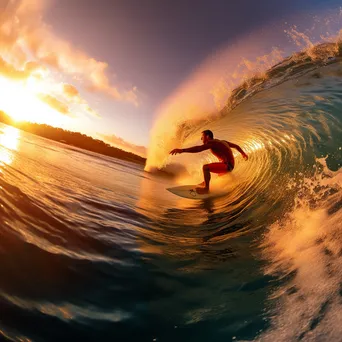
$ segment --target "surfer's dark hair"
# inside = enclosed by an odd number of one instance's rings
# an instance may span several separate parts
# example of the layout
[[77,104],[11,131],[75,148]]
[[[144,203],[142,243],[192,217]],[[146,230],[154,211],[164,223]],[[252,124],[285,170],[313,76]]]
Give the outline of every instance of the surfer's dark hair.
[[212,131],[210,130],[205,130],[201,133],[205,134],[205,135],[210,137],[210,139],[213,139],[214,136]]

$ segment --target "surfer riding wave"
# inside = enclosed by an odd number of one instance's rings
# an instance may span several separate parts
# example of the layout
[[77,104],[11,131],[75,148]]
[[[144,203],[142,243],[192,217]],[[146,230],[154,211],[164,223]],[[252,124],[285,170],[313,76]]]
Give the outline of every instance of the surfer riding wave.
[[209,187],[211,176],[211,172],[219,174],[224,174],[233,170],[235,165],[235,160],[231,149],[234,148],[239,151],[245,160],[249,159],[248,158],[247,154],[237,145],[224,140],[214,139],[213,131],[207,130],[202,132],[201,139],[204,145],[181,149],[174,149],[169,153],[172,155],[183,153],[196,153],[204,151],[210,149],[213,154],[219,159],[219,162],[207,164],[203,165],[204,182],[200,184],[201,187],[196,188],[197,194],[204,194],[209,193]]

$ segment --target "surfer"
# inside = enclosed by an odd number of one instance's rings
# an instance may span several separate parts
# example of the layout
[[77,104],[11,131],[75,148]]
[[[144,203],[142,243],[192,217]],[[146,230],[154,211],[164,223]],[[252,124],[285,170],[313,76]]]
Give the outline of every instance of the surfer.
[[239,151],[245,160],[249,159],[248,158],[247,154],[237,145],[224,140],[214,139],[213,131],[207,130],[202,132],[201,139],[204,145],[181,149],[174,149],[169,153],[172,155],[183,153],[196,153],[201,152],[205,150],[210,150],[219,160],[219,162],[204,165],[203,168],[204,182],[200,184],[201,187],[196,188],[197,193],[204,194],[209,193],[209,185],[211,177],[211,172],[220,174],[224,174],[233,170],[235,165],[235,160],[231,148],[233,148]]

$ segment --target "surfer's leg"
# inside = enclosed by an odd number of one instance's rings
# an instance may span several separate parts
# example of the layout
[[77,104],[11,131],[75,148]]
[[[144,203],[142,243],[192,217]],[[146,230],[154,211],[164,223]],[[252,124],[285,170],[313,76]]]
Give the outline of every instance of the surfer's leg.
[[208,189],[209,191],[209,185],[211,177],[210,170],[210,168],[208,164],[207,164],[203,166],[203,172],[205,185],[205,189]]
[[[204,182],[204,187],[198,188],[196,188],[197,193],[202,194],[208,193],[209,191],[209,185],[211,177],[210,171],[209,164],[206,164],[205,166],[204,164],[202,170],[203,168]],[[203,184],[202,182],[201,186]]]
[[227,164],[223,163],[210,163],[212,164],[207,164],[203,166],[204,183],[204,187],[200,188],[196,188],[197,193],[202,194],[208,193],[209,191],[209,187],[211,176],[211,172],[220,174],[227,173]]

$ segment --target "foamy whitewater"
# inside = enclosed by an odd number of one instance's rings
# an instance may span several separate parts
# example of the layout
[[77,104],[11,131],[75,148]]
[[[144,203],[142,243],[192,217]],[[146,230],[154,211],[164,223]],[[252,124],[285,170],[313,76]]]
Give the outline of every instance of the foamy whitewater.
[[[1,228],[0,251],[0,338],[5,341],[320,341],[340,341],[342,334],[341,294],[342,274],[342,173],[340,168],[342,160],[342,60],[338,29],[331,37],[321,37],[326,43],[314,44],[296,29],[289,29],[288,33],[296,43],[305,39],[305,48],[286,56],[278,48],[253,63],[246,60],[230,72],[224,67],[225,52],[203,67],[167,100],[161,109],[152,132],[146,168],[37,137],[4,125],[0,125],[0,216]],[[225,176],[212,178],[212,188],[226,188],[227,196],[213,200],[195,201],[179,198],[165,190],[175,184],[200,183],[202,164],[214,160],[209,153],[168,156],[170,149],[200,144],[200,134],[203,129],[211,129],[217,137],[239,144],[250,156],[246,162],[237,154],[234,172]]]

